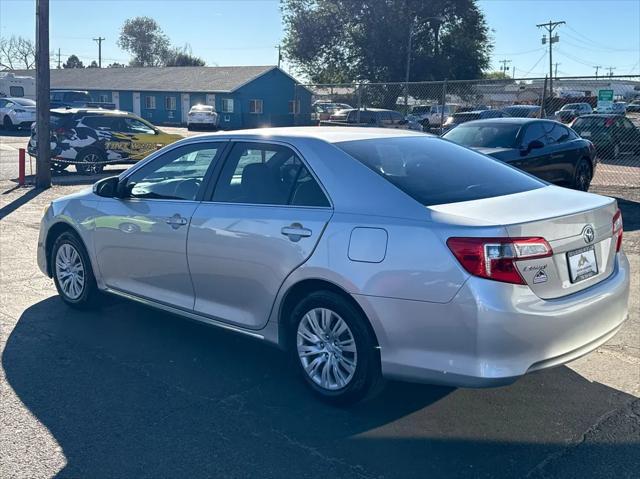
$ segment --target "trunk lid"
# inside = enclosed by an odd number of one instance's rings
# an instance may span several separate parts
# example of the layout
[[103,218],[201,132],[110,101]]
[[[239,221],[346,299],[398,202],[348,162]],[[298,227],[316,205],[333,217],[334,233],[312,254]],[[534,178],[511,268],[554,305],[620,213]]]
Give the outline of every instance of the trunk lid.
[[615,264],[615,239],[613,235],[613,218],[617,210],[617,204],[612,198],[551,186],[521,193],[473,201],[433,206],[429,208],[435,215],[434,219],[472,226],[502,226],[510,238],[541,237],[547,240],[553,251],[552,257],[516,261],[516,265],[522,277],[535,294],[543,299],[553,299],[577,292],[604,280],[613,272]]

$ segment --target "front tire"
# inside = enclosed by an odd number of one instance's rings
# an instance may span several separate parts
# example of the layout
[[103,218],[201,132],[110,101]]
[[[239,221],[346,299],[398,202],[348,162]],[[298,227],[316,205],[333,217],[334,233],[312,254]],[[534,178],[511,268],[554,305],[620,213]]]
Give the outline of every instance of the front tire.
[[5,115],[4,119],[3,120],[3,128],[8,131],[13,131],[15,128],[12,121],[9,116]]
[[93,175],[100,174],[104,170],[105,164],[101,162],[105,162],[105,155],[98,150],[89,149],[91,150],[86,150],[80,153],[76,159],[77,162],[75,166],[77,173],[84,175]]
[[64,232],[55,241],[51,253],[50,261],[54,282],[60,298],[68,305],[78,309],[89,309],[99,305],[99,293],[88,255],[83,245],[76,235],[70,232]]
[[350,302],[338,294],[328,291],[317,291],[304,298],[293,310],[290,319],[291,351],[297,367],[305,382],[319,399],[337,405],[346,405],[358,402],[377,388],[381,381],[380,364],[376,340],[368,325],[366,317]]

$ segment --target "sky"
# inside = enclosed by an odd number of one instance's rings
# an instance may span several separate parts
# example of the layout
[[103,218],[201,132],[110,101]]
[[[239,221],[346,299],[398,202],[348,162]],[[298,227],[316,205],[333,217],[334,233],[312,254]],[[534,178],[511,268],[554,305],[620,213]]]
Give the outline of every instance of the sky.
[[[109,0],[50,0],[50,48],[56,54],[60,50],[63,63],[70,54],[76,54],[86,65],[97,58],[98,47],[93,38],[103,37],[103,65],[113,62],[127,63],[130,55],[117,47],[117,36],[125,19],[137,16],[152,16],[176,46],[190,45],[194,54],[200,56],[210,65],[269,65],[277,63],[277,46],[284,36],[278,0]],[[515,69],[515,77],[540,77],[549,71],[548,47],[541,45],[542,30],[535,25],[551,20],[567,22],[556,30],[561,40],[554,44],[553,61],[558,63],[558,75],[593,75],[598,64],[602,75],[612,65],[614,74],[640,74],[640,0],[478,0],[479,6],[484,13],[494,42],[492,69],[499,70],[501,60],[510,60],[509,67]],[[35,0],[1,0],[0,5],[0,36],[20,35],[31,39],[35,36]],[[53,56],[51,66],[57,65],[57,56]],[[285,60],[284,68],[289,69]]]

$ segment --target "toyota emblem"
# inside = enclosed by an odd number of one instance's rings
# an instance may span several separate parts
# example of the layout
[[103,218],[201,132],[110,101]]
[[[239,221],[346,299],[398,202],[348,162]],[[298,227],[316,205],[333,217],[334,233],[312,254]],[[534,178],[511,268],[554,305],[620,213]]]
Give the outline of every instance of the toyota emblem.
[[585,226],[582,232],[582,233],[583,238],[586,244],[590,243],[594,240],[595,236],[595,232],[593,227],[592,225],[589,225]]

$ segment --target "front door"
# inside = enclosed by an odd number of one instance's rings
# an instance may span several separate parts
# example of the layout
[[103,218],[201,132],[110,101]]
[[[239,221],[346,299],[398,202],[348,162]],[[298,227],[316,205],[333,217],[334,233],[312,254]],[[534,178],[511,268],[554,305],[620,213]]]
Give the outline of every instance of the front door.
[[188,114],[191,107],[190,102],[190,94],[188,93],[182,93],[181,96],[181,120],[183,124],[187,124]]
[[137,115],[137,116],[141,116],[141,96],[140,92],[133,92],[133,113]]
[[234,145],[223,167],[211,201],[203,201],[196,210],[192,218],[187,247],[189,264],[196,296],[195,312],[248,328],[259,329],[266,324],[276,296],[285,278],[311,255],[332,213],[327,196],[299,157],[288,147],[274,144],[245,142]]
[[119,92],[117,91],[113,91],[112,94],[112,103],[114,103],[116,111],[120,109]]
[[96,256],[102,277],[107,287],[192,311],[194,300],[194,293],[190,277],[186,253],[188,228],[191,218],[198,205],[200,190],[208,171],[212,168],[221,149],[222,141],[187,145],[169,151],[128,176],[123,185],[123,198],[109,198],[101,199],[98,207],[99,213],[95,220],[95,244]]
[[[520,136],[520,140],[521,152],[519,158],[515,159],[509,163],[527,172],[547,181],[552,181],[553,172],[550,164],[550,156],[546,144],[546,131],[542,122],[535,122],[528,125],[525,130]],[[541,148],[526,149],[534,141],[538,141],[544,146]]]

